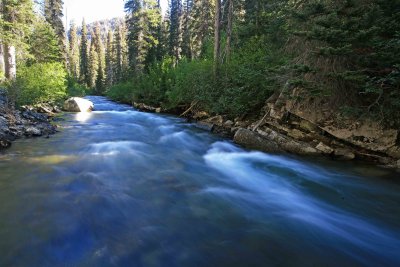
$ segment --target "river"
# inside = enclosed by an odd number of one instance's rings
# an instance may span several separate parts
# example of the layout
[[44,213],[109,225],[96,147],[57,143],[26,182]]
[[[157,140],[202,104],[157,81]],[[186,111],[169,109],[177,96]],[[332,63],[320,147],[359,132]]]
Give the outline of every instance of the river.
[[60,133],[49,138],[23,139],[14,143],[11,149],[0,153],[0,266],[131,266],[228,267],[245,266],[342,266],[400,266],[400,174],[375,167],[358,164],[247,151],[222,138],[204,131],[181,119],[170,116],[139,112],[126,105],[117,104],[100,97],[87,97],[95,103],[96,111],[91,113],[65,114]]

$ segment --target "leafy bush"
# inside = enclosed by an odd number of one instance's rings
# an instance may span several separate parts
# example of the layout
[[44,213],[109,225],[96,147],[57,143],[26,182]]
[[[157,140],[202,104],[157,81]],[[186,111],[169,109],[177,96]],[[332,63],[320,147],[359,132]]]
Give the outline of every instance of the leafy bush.
[[189,105],[195,101],[200,108],[211,113],[225,114],[232,117],[257,111],[263,106],[265,101],[279,85],[277,69],[286,63],[285,58],[275,49],[265,49],[264,39],[260,37],[249,41],[245,46],[238,50],[228,63],[222,65],[219,75],[216,79],[213,72],[213,60],[209,59],[190,61],[181,61],[177,66],[173,67],[171,59],[166,59],[160,63],[152,65],[147,74],[134,78],[130,83],[121,84],[111,87],[107,95],[112,99],[129,103],[133,101],[143,102],[152,105],[162,105],[168,108],[173,108],[183,105]]
[[197,101],[207,107],[211,106],[214,99],[218,97],[218,95],[214,89],[213,66],[211,60],[198,60],[200,61],[184,62],[180,63],[176,68],[170,70],[170,85],[166,93],[169,107],[174,107],[183,104],[189,105],[192,101]]
[[34,104],[46,102],[54,102],[62,99],[66,97],[67,89],[66,71],[61,63],[37,63],[30,66],[21,66],[18,70],[15,86],[12,87],[13,95],[15,95],[16,103],[18,105]]
[[79,83],[73,78],[72,77],[68,77],[67,95],[73,97],[81,97],[90,94],[90,90],[86,86]]
[[130,82],[125,82],[112,86],[106,93],[107,97],[108,97],[116,101],[118,101],[126,103],[132,103],[133,97],[133,84]]

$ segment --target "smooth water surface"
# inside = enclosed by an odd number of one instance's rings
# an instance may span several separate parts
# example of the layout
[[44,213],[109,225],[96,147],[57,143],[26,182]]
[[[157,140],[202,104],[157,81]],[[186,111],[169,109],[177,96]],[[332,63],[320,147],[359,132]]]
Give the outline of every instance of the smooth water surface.
[[127,106],[114,103],[100,97],[90,97],[96,107],[95,113],[65,114],[61,132],[50,138],[27,139],[16,142],[11,149],[0,154],[0,266],[175,266],[184,267],[199,266],[228,267],[245,266],[400,266],[400,187],[398,174],[374,167],[312,159],[301,159],[289,156],[250,152],[174,117],[139,112]]

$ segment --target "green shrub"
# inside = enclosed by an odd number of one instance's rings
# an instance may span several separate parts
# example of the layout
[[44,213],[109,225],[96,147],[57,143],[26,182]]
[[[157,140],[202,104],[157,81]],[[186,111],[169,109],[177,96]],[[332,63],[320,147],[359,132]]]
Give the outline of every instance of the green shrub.
[[46,102],[53,102],[61,100],[66,97],[67,90],[66,71],[61,63],[37,63],[30,66],[21,66],[18,70],[16,83],[12,88],[18,106],[29,104],[34,104]]
[[188,105],[194,101],[198,101],[205,108],[210,106],[218,95],[214,85],[213,70],[212,61],[208,60],[198,60],[200,61],[182,62],[175,68],[170,70],[170,83],[167,92],[168,106],[173,107],[183,104]]
[[86,95],[90,94],[90,89],[88,88],[84,85],[77,82],[74,78],[70,77],[68,77],[67,95],[73,97],[82,97]]
[[222,64],[218,77],[214,76],[212,59],[202,59],[191,61],[182,61],[174,67],[171,60],[167,58],[162,62],[150,67],[148,73],[134,78],[131,82],[117,85],[109,89],[108,96],[115,100],[131,103],[133,101],[142,102],[156,106],[161,105],[168,108],[174,108],[182,105],[187,106],[195,101],[200,109],[213,113],[223,114],[233,117],[258,112],[264,104],[266,99],[280,86],[280,69],[287,63],[287,59],[275,48],[266,49],[264,36],[249,40],[244,46],[237,50],[233,57],[226,63]]
[[125,103],[132,103],[133,97],[133,86],[132,82],[125,82],[113,86],[106,91],[106,96],[113,100],[118,101]]

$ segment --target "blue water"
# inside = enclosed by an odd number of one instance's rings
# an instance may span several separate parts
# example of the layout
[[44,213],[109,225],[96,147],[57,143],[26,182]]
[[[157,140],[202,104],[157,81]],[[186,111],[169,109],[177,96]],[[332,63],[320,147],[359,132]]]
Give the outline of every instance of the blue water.
[[174,117],[139,112],[127,106],[114,103],[100,97],[89,97],[95,104],[97,110],[89,114],[65,114],[60,133],[48,139],[43,138],[20,140],[10,149],[0,154],[0,266],[210,266],[394,266],[400,266],[400,175],[380,168],[351,163],[338,163],[316,158],[304,159],[286,155],[275,155],[244,150],[228,141],[197,128],[193,125]]

